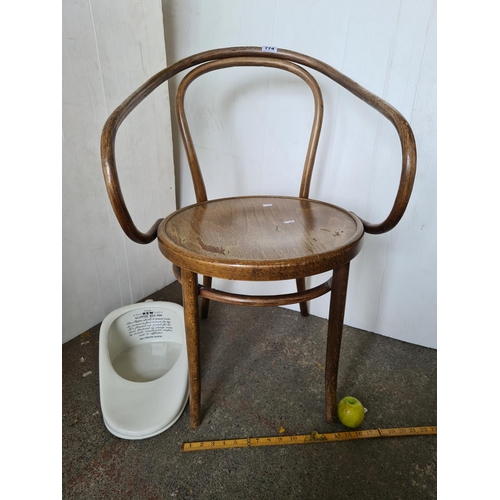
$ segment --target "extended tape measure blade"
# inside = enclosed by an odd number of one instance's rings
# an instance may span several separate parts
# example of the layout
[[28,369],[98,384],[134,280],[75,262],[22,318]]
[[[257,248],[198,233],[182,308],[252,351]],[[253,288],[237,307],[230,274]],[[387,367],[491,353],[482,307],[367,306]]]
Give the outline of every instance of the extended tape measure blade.
[[274,436],[251,438],[244,438],[221,440],[215,440],[192,442],[185,442],[181,447],[181,451],[185,452],[206,450],[250,447],[273,446],[320,443],[372,438],[397,437],[424,435],[437,435],[437,426],[424,426],[418,427],[394,428],[336,432],[323,434],[313,431],[309,434],[304,435],[282,436]]

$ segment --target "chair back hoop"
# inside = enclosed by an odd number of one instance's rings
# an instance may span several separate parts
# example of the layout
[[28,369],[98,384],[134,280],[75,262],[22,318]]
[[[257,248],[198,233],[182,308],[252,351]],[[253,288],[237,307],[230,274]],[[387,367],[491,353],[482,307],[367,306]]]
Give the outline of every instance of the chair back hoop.
[[199,66],[194,69],[183,78],[177,90],[175,107],[177,120],[191,171],[196,197],[198,203],[207,201],[207,195],[201,171],[188,124],[184,106],[186,91],[189,85],[197,78],[211,71],[237,66],[270,67],[287,71],[299,77],[308,84],[312,92],[314,100],[314,115],[311,133],[305,160],[299,195],[302,198],[308,198],[311,180],[323,119],[323,100],[321,90],[317,82],[311,74],[303,68],[289,61],[253,56],[249,57],[236,57],[212,61]]
[[[142,232],[136,227],[127,208],[120,186],[115,157],[115,138],[120,125],[132,110],[159,86],[180,72],[196,66],[203,65],[183,79],[186,88],[192,80],[201,74],[228,66],[272,66],[292,72],[308,83],[313,93],[315,108],[315,115],[300,188],[300,196],[308,197],[311,177],[322,120],[322,98],[315,80],[302,66],[315,70],[334,81],[375,109],[388,119],[394,126],[399,136],[402,152],[402,169],[397,193],[390,213],[382,222],[375,224],[362,220],[365,232],[373,234],[385,233],[396,226],[406,210],[413,187],[416,170],[416,148],[414,136],[410,126],[403,116],[393,107],[329,65],[315,58],[296,52],[277,48],[276,52],[266,51],[261,47],[232,47],[206,51],[184,58],[154,75],[117,107],[107,120],[103,128],[101,139],[101,162],[108,195],[115,214],[122,228],[129,238],[138,243],[146,244],[156,240],[158,227],[163,219],[158,219],[147,232]],[[179,115],[181,132],[188,156],[198,201],[206,199],[205,187],[186,121],[181,112]],[[178,107],[176,98],[176,111]]]

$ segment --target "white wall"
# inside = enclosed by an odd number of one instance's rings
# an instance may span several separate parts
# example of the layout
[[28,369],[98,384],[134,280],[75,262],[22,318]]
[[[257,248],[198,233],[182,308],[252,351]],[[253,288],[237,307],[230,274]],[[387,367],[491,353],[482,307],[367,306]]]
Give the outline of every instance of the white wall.
[[[352,263],[345,322],[350,325],[424,346],[436,346],[436,0],[407,1],[389,0],[328,1],[270,0],[163,0],[167,57],[170,63],[200,51],[226,46],[269,45],[299,51],[325,61],[393,105],[407,118],[415,133],[418,151],[417,175],[413,195],[405,215],[394,231],[380,236],[366,235],[364,250]],[[306,151],[312,104],[305,84],[291,76],[274,70],[240,68],[211,74],[195,82],[188,92],[189,114],[209,197],[258,193],[298,194],[301,164]],[[325,120],[310,196],[340,205],[373,222],[380,222],[390,210],[400,174],[400,146],[393,126],[376,112],[341,88],[331,84],[324,88]],[[174,151],[176,156],[179,205],[184,206],[195,200],[186,162],[174,125]],[[293,283],[256,284],[226,283],[215,282],[215,286],[238,292],[258,293],[292,291]],[[311,302],[311,313],[325,318],[328,311],[328,296]],[[172,93],[179,80],[177,76],[170,88]],[[326,277],[312,279],[314,285]],[[327,80],[320,75],[320,85]]]
[[[63,281],[62,326],[64,343],[101,321],[111,310],[137,301],[173,281],[170,264],[161,256],[156,243],[144,246],[131,242],[121,230],[109,204],[100,164],[100,134],[106,118],[124,99],[146,80],[166,66],[161,0],[62,0],[62,19],[63,77],[62,81],[63,113],[63,246],[62,251]],[[167,215],[175,209],[175,190],[168,90],[161,87],[131,114],[117,136],[118,168],[123,191],[136,225],[146,231],[157,218]]]

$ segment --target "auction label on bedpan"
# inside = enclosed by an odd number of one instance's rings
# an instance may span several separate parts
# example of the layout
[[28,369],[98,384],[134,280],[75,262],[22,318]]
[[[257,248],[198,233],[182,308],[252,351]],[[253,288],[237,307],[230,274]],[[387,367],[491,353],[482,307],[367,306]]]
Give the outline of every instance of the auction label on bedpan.
[[150,309],[152,310],[146,310],[133,314],[133,321],[127,322],[126,326],[129,337],[137,336],[139,340],[163,338],[163,334],[173,330],[170,317],[165,317],[163,311]]

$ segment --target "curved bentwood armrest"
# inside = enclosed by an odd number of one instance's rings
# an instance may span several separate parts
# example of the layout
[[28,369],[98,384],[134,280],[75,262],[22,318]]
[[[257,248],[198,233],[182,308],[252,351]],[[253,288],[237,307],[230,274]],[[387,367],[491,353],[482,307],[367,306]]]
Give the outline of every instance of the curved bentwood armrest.
[[103,128],[101,139],[101,160],[107,191],[115,214],[122,228],[129,238],[138,243],[146,244],[152,242],[156,237],[161,218],[144,234],[134,224],[125,203],[120,186],[115,159],[115,139],[118,129],[123,121],[134,108],[160,85],[180,72],[197,65],[215,60],[238,57],[253,57],[282,59],[311,68],[325,75],[349,91],[385,116],[395,127],[400,139],[402,151],[402,169],[400,181],[393,207],[385,220],[378,224],[373,224],[362,220],[366,233],[380,234],[388,231],[395,227],[405,212],[412,191],[416,169],[416,149],[414,136],[410,126],[403,116],[393,107],[332,67],[318,60],[296,52],[280,49],[275,52],[263,51],[261,47],[233,47],[206,51],[183,59],[157,73],[126,99],[108,118]]

